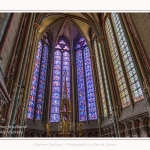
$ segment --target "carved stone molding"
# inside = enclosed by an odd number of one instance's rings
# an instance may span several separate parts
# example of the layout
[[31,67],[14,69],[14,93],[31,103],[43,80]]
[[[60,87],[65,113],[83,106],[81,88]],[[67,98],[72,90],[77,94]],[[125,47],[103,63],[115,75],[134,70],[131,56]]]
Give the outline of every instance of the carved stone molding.
[[116,137],[116,134],[115,133],[111,133],[111,137]]
[[26,129],[25,133],[25,137],[46,137],[46,135],[45,131],[39,130]]
[[140,131],[144,133],[146,137],[149,137],[149,127],[148,126],[144,126],[140,128]]
[[34,23],[34,27],[38,29],[36,30],[40,30],[40,25],[38,23]]
[[0,92],[0,123],[4,123],[5,121],[5,119],[6,115],[5,117],[6,108],[4,108],[6,104],[6,103],[3,98]]
[[134,129],[132,130],[134,138],[135,137],[140,137],[140,132],[139,128]]
[[104,40],[105,38],[105,36],[101,36],[98,38],[98,42],[100,42]]
[[90,58],[93,59],[94,57],[94,55],[90,55]]
[[132,137],[132,131],[130,130],[126,130],[126,137]]
[[149,98],[150,96],[149,95],[150,91],[150,87],[149,84],[146,84],[149,83],[150,83],[150,81],[146,81],[148,82],[147,83],[144,82],[143,81],[143,86],[144,92],[146,96],[146,98]]

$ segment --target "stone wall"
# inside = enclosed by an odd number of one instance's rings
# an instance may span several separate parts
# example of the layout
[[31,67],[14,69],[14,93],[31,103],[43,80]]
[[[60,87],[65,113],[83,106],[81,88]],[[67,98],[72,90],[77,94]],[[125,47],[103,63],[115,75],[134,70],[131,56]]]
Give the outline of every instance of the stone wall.
[[13,51],[14,46],[18,32],[18,28],[19,30],[22,14],[20,13],[15,13],[12,21],[10,27],[9,32],[8,30],[8,35],[6,39],[4,47],[1,54],[2,60],[2,68],[4,75],[5,75],[7,68],[8,65],[11,57],[11,55]]
[[3,35],[8,21],[10,16],[10,13],[0,13],[0,42],[1,40]]
[[130,14],[134,24],[137,32],[144,48],[147,55],[150,61],[150,42],[147,41],[150,41],[150,15],[147,13],[132,13]]

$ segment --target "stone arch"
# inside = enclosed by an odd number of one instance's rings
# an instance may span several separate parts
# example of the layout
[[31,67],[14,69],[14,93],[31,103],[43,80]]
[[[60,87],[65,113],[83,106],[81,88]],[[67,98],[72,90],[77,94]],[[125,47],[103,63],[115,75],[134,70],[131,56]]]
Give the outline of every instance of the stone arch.
[[149,126],[150,125],[150,121],[148,117],[149,116],[145,116],[143,119],[143,123],[142,121],[143,125],[144,126]]
[[91,131],[88,132],[88,137],[93,137],[93,132]]
[[41,137],[46,137],[46,136],[45,132],[41,134]]
[[138,120],[137,118],[134,122],[134,128],[139,128],[140,122],[139,118]]
[[131,122],[127,122],[127,130],[131,130],[132,128],[132,123]]
[[99,131],[95,131],[95,135],[94,133],[95,137],[99,137]]
[[109,136],[108,135],[108,129],[105,129],[105,137]]
[[82,135],[83,137],[87,137],[87,132],[85,131],[83,131]]
[[55,137],[59,137],[59,133],[55,133]]
[[0,118],[2,119],[6,119],[7,106],[7,104],[6,103],[2,103],[2,105],[0,111]]

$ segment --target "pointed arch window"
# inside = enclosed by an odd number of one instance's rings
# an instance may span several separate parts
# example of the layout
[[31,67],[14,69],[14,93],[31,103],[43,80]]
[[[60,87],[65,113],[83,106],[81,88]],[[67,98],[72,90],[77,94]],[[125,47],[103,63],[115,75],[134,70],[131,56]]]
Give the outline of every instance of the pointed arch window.
[[53,74],[52,83],[52,90],[51,107],[50,122],[59,122],[60,120],[60,104],[61,96],[63,92],[64,86],[64,79],[65,81],[64,74],[66,70],[66,76],[67,94],[69,100],[70,98],[70,49],[68,44],[65,38],[60,38],[57,43],[55,47],[54,56]]
[[90,52],[86,42],[84,38],[82,36],[77,42],[75,47],[76,53],[76,63],[77,81],[77,89],[78,101],[79,117],[79,121],[93,120],[97,119],[96,103],[95,96],[93,78],[91,64],[90,56]]
[[[97,48],[97,43],[95,39],[94,44],[95,51],[96,59],[96,60],[98,75],[100,88],[100,92],[102,100],[102,105],[104,116],[105,118],[108,114],[108,110],[106,109],[109,109],[109,114],[113,113],[112,112],[110,101],[110,95],[109,91],[107,78],[106,76],[106,72],[104,64],[104,60],[102,52],[101,45],[102,44],[98,43],[98,47]],[[110,108],[107,108],[107,104],[105,103],[108,103],[108,107]],[[99,61],[99,57],[100,55],[100,59]],[[103,76],[102,74],[103,71]],[[101,71],[102,69],[102,73]]]
[[44,43],[41,39],[39,42],[38,47],[36,54],[36,56],[34,66],[34,70],[32,78],[32,82],[31,87],[29,101],[27,114],[27,118],[30,119],[42,120],[43,111],[44,97],[45,93],[46,79],[47,68],[48,56],[48,41],[46,38]]
[[130,99],[129,94],[125,80],[121,63],[117,48],[114,36],[112,29],[112,27],[110,23],[110,21],[107,17],[106,19],[105,28],[106,29],[106,33],[108,41],[110,52],[112,59],[115,72],[117,83],[119,89],[120,99],[121,97],[122,106],[125,107],[131,104],[131,100]]
[[113,23],[115,30],[115,32],[117,36],[117,40],[119,44],[119,46],[123,60],[127,75],[130,85],[133,98],[135,102],[140,100],[144,98],[144,97],[140,83],[138,77],[133,61],[130,50],[129,46],[128,46],[124,31],[123,30],[120,19],[117,13],[113,13],[111,14]]
[[[117,49],[117,48],[113,32],[111,24],[109,18],[106,18],[105,28],[111,55],[115,72],[117,82],[119,89],[120,96],[123,108],[131,104],[131,100],[129,96],[129,92],[127,88],[127,86],[123,72],[123,67],[125,67],[125,69],[130,87],[132,94],[132,96],[135,102],[139,100],[144,98],[142,90],[140,84],[132,58],[128,44],[125,36],[124,31],[121,24],[118,14],[114,13],[113,12],[111,16],[113,24],[113,25],[115,29],[115,33],[117,37],[117,41],[119,45],[119,49]],[[119,57],[119,55],[118,51],[122,52],[121,53],[122,58]],[[124,66],[121,65],[121,59],[123,59],[123,64]]]

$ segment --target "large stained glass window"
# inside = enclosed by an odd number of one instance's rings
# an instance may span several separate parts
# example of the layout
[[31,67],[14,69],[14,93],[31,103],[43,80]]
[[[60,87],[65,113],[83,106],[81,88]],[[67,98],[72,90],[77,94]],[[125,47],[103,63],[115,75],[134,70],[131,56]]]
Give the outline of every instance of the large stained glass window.
[[32,83],[31,87],[30,96],[28,107],[27,118],[29,119],[33,119],[34,115],[34,111],[36,96],[38,83],[38,79],[40,67],[41,56],[42,50],[42,41],[40,41],[38,45],[38,49],[37,49],[35,62],[34,67],[34,71],[32,79]]
[[110,23],[110,21],[107,17],[106,19],[105,28],[106,29],[106,33],[108,41],[110,52],[112,59],[113,64],[116,77],[117,83],[119,90],[121,100],[123,108],[124,107],[125,107],[131,104],[131,103],[127,87],[125,80],[125,79],[122,69],[123,71],[122,67],[116,44],[114,37],[113,30],[112,32],[112,27]]
[[65,39],[64,38],[60,38],[62,39],[59,39],[55,47],[54,58],[53,75],[52,86],[52,90],[51,107],[50,122],[59,122],[60,120],[60,102],[61,98],[64,88],[64,82],[65,78],[64,77],[64,73],[66,73],[66,78],[67,90],[67,94],[69,100],[70,98],[70,50],[68,45]]
[[144,98],[144,97],[140,83],[137,75],[131,55],[129,46],[128,46],[126,38],[120,21],[119,17],[117,13],[112,13],[112,17],[113,23],[115,30],[116,36],[117,34],[117,38],[119,45],[120,49],[124,64],[128,78],[130,85],[132,93],[133,98],[135,102],[140,100]]
[[[110,96],[109,92],[107,79],[106,76],[106,72],[105,68],[104,61],[102,53],[102,51],[100,43],[98,43],[98,47],[99,46],[97,49],[97,45],[96,41],[94,41],[94,45],[96,58],[96,62],[97,66],[98,74],[100,89],[100,92],[102,100],[102,105],[104,116],[105,118],[108,115],[107,110],[106,100],[108,102],[109,110],[110,115],[112,112],[110,101]],[[100,63],[101,61],[101,66],[103,74],[103,77],[102,75],[100,67]],[[98,48],[99,48],[100,60],[99,62]],[[103,91],[106,90],[106,92]],[[104,84],[103,82],[104,80]],[[105,90],[104,88],[105,86]]]
[[[32,119],[35,118],[36,120],[40,120],[42,119],[43,109],[44,95],[45,91],[46,75],[47,70],[48,52],[48,46],[46,42],[44,45],[41,39],[39,42],[35,60],[34,69],[32,80],[30,95],[28,107],[27,116],[28,119]],[[36,107],[35,105],[36,103]],[[35,113],[35,117],[34,115]]]
[[79,121],[93,120],[97,119],[96,103],[94,89],[93,78],[91,64],[90,56],[90,52],[86,42],[84,38],[82,36],[78,41],[75,47],[76,51],[76,61],[77,79],[77,87],[79,112]]
[[41,120],[42,118],[43,107],[44,97],[45,90],[46,78],[47,69],[48,53],[48,45],[46,44],[44,44],[43,53],[41,63],[40,73],[39,84],[37,99],[36,110],[36,117],[34,117],[38,120]]
[[98,43],[100,56],[100,62],[101,60],[103,74],[104,82],[106,93],[106,95],[108,103],[109,109],[109,113],[112,114],[112,112],[110,100],[110,94],[108,86],[108,83],[106,75],[106,71],[104,63],[104,59],[101,47],[101,45],[102,44]]

